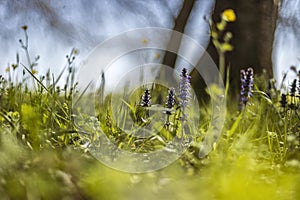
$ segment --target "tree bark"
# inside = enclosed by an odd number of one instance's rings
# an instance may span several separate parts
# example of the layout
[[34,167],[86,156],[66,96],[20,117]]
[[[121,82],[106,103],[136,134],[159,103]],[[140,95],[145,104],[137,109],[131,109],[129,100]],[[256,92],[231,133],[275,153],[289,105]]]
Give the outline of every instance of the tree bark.
[[[232,32],[233,36],[231,42],[234,47],[233,51],[226,53],[226,66],[230,66],[230,93],[238,99],[238,93],[240,86],[240,69],[250,67],[254,69],[255,74],[261,74],[265,70],[269,78],[273,76],[272,65],[272,50],[278,10],[278,5],[272,0],[247,0],[243,1],[239,0],[216,0],[215,9],[212,18],[214,22],[220,22],[220,14],[226,9],[230,8],[234,10],[237,17],[236,21],[227,24],[227,31]],[[218,66],[219,63],[219,56],[211,41],[207,49],[207,50],[207,51]],[[192,81],[192,85],[197,85],[202,87],[205,85],[197,73],[194,75],[196,80]],[[203,95],[204,89],[198,92],[198,95]]]
[[[233,33],[233,37],[231,41],[234,47],[233,51],[226,54],[226,65],[230,67],[230,88],[232,92],[236,92],[239,88],[240,69],[243,68],[252,67],[256,74],[262,73],[263,69],[265,69],[269,77],[272,77],[272,50],[278,10],[278,6],[274,0],[247,0],[243,1],[239,0],[216,0],[214,13],[212,18],[215,22],[220,20],[220,14],[226,9],[231,8],[236,12],[237,18],[236,22],[228,23],[227,30]],[[216,50],[211,41],[207,50],[217,65],[219,62],[219,58]]]
[[[174,24],[173,30],[178,32],[183,33],[187,23],[189,17],[194,5],[195,1],[196,0],[184,0],[183,3],[182,7],[176,19],[175,20],[175,26]],[[166,51],[164,56],[163,58],[162,65],[165,65],[171,67],[171,68],[175,68],[176,58],[177,60],[177,54],[169,51]],[[177,49],[177,51],[180,47],[181,41],[181,36],[180,38],[176,37],[179,35],[172,34],[168,43],[167,49]],[[167,76],[166,72],[164,70],[160,70],[159,77],[163,78]]]

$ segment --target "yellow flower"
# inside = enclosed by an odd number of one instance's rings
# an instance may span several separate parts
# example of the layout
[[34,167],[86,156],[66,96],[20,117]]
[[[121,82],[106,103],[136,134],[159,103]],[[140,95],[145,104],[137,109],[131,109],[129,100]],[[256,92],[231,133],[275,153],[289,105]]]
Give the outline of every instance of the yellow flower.
[[13,64],[11,65],[13,69],[14,70],[19,66],[17,64]]
[[236,16],[234,10],[230,9],[226,9],[222,14],[222,19],[228,22],[234,22],[236,20]]
[[161,55],[158,53],[157,52],[154,56],[155,59],[160,59]]
[[75,48],[72,49],[72,54],[77,55],[79,54],[79,50]]
[[149,39],[143,39],[142,42],[144,45],[147,45],[149,41],[147,40]]
[[34,69],[32,69],[31,73],[34,75],[38,73],[38,71]]
[[21,28],[25,31],[27,30],[28,26],[27,25],[23,25]]

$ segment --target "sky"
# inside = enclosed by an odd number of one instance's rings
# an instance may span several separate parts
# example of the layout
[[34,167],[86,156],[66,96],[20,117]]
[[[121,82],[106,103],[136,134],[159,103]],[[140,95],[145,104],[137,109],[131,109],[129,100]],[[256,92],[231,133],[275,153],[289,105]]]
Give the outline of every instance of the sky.
[[[29,45],[29,51],[32,59],[40,54],[39,64],[37,68],[40,74],[45,73],[48,69],[57,74],[63,67],[66,63],[66,57],[74,46],[80,53],[76,60],[77,63],[81,63],[86,59],[96,46],[109,39],[117,35],[137,28],[150,27],[172,28],[174,24],[174,19],[178,14],[182,4],[182,0],[153,0],[149,1],[131,0],[92,0],[88,1],[84,0],[78,0],[74,1],[64,0],[55,1],[51,0],[1,0],[0,3],[0,52],[1,56],[0,63],[0,74],[10,64],[15,63],[16,57],[16,53],[19,53],[21,62],[26,63],[25,55],[23,50],[20,46],[19,39],[24,40],[24,34],[20,26],[28,25]],[[207,46],[209,39],[208,23],[203,18],[209,18],[215,1],[198,0],[195,4],[186,27],[185,34],[191,37],[205,47]]]
[[279,12],[279,17],[275,33],[275,39],[273,47],[273,60],[274,70],[273,68],[274,75],[277,81],[277,86],[279,87],[282,80],[283,74],[288,72],[288,81],[284,84],[290,85],[293,79],[296,78],[295,73],[294,73],[288,69],[292,66],[295,66],[300,71],[300,0],[282,0],[281,5]]
[[[182,4],[182,0],[153,0],[149,1],[133,0],[78,0],[74,1],[64,0],[0,0],[0,53],[1,57],[0,62],[0,73],[3,74],[5,69],[8,65],[16,62],[16,53],[19,53],[22,62],[26,64],[24,51],[20,46],[19,39],[24,39],[24,34],[21,29],[21,26],[28,25],[29,44],[29,51],[32,59],[38,55],[40,55],[39,65],[37,69],[41,75],[49,69],[57,74],[63,67],[66,63],[66,55],[69,54],[73,47],[79,49],[80,53],[76,59],[76,63],[82,63],[100,43],[126,31],[132,30],[136,28],[151,27],[172,28],[174,24],[174,17],[176,17]],[[289,67],[293,65],[300,68],[299,54],[300,50],[300,0],[282,0],[275,36],[273,52],[274,74],[276,79],[280,80],[284,72],[288,71]],[[204,48],[208,45],[209,38],[208,25],[204,18],[209,17],[213,9],[214,1],[202,0],[197,0],[190,17],[185,33],[201,44]],[[148,63],[146,56],[138,59],[145,59]]]

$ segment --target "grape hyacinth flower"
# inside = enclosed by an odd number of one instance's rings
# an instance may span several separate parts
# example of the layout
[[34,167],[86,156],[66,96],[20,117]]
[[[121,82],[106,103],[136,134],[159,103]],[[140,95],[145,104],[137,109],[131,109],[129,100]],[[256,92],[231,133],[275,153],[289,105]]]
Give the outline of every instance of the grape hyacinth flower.
[[296,102],[295,100],[297,89],[297,79],[294,79],[294,80],[291,85],[290,88],[291,103],[291,107],[294,107]]
[[168,92],[168,94],[167,99],[165,105],[166,103],[166,108],[171,109],[169,110],[167,110],[166,113],[167,115],[171,115],[173,113],[170,111],[174,106],[175,104],[175,90],[174,88],[170,88]]
[[287,106],[287,95],[285,94],[281,94],[281,98],[280,103],[282,108],[286,108]]
[[298,86],[297,89],[299,95],[300,93],[300,69],[297,74],[298,78]]
[[183,118],[184,120],[186,116],[185,110],[188,106],[189,102],[189,100],[191,97],[191,92],[190,94],[191,89],[190,82],[191,77],[188,73],[186,68],[183,68],[182,72],[180,76],[181,76],[181,80],[179,88],[179,94],[178,96],[179,100],[179,104],[182,112]]
[[297,81],[295,78],[290,87],[290,93],[291,97],[295,97],[296,96],[297,86]]
[[297,94],[299,95],[296,95],[296,96],[298,100],[299,103],[300,101],[300,69],[297,74],[298,78],[297,82],[298,84],[296,88],[297,90]]
[[147,89],[144,91],[144,95],[142,96],[142,100],[140,105],[143,107],[150,107],[151,105],[151,98],[150,91],[151,90]]
[[167,115],[167,118],[165,124],[168,128],[171,125],[170,120],[170,115],[172,115],[172,110],[175,104],[175,90],[174,88],[170,88],[168,92],[168,94],[167,99],[165,104],[167,109],[164,113]]
[[252,90],[254,82],[253,75],[253,70],[252,68],[248,68],[245,72],[245,70],[241,70],[240,72],[241,76],[241,85],[240,98],[240,102],[241,106],[245,106],[249,100],[252,95]]

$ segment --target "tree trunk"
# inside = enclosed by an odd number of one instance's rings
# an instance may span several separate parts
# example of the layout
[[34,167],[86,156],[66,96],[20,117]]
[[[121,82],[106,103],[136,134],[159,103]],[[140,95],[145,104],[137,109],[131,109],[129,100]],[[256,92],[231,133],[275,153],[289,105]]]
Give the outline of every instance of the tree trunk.
[[[173,30],[178,32],[183,33],[189,17],[195,2],[195,0],[184,0],[180,12],[175,20],[175,24],[173,28]],[[175,68],[176,58],[177,60],[177,54],[169,51],[166,51],[166,52],[163,59],[162,64],[168,66],[172,68]],[[172,34],[169,41],[167,49],[179,49],[181,42],[181,36],[179,39],[173,34]],[[164,70],[161,70],[159,74],[161,78],[168,76],[167,75]]]
[[[231,90],[236,91],[239,87],[240,69],[243,68],[252,67],[256,74],[260,73],[265,69],[268,75],[272,77],[272,50],[277,16],[278,6],[273,0],[247,0],[243,1],[239,0],[217,0],[213,16],[214,21],[220,21],[220,15],[225,9],[232,8],[236,13],[237,17],[236,21],[228,24],[227,30],[233,33],[232,43],[234,47],[233,51],[226,54],[226,65],[230,67],[230,80],[231,84],[230,86]],[[216,64],[219,64],[218,55],[211,41],[208,48],[208,52],[212,57]]]

